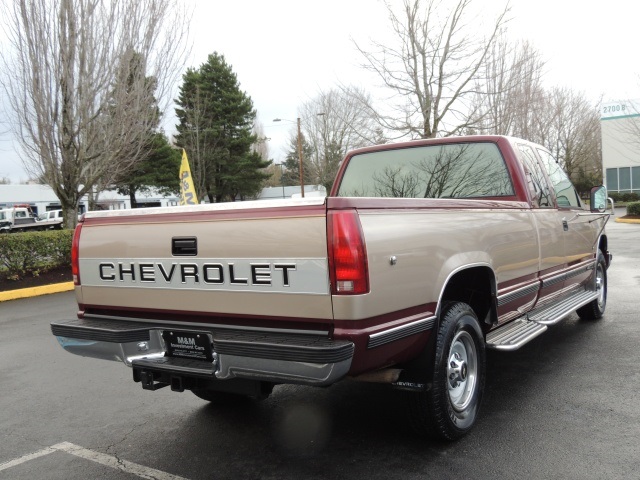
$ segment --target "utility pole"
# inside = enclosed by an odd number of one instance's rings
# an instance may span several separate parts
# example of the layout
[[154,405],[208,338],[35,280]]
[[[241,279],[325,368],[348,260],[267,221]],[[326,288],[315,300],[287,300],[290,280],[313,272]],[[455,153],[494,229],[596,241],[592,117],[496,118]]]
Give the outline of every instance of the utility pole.
[[[301,123],[301,119],[299,116],[297,119],[297,144],[299,160],[300,181],[301,193],[301,197],[305,198],[304,185],[304,172],[303,161],[302,142]],[[282,118],[276,118],[272,121],[277,122],[284,120]],[[316,113],[317,116],[321,116],[326,114],[324,112]],[[293,120],[285,120],[288,122],[293,123]]]
[[303,178],[304,174],[303,169],[303,157],[302,153],[301,134],[301,119],[299,116],[297,119],[297,126],[298,130],[297,139],[299,159],[300,187],[301,185],[301,197],[303,198],[305,197],[304,188],[304,182]]

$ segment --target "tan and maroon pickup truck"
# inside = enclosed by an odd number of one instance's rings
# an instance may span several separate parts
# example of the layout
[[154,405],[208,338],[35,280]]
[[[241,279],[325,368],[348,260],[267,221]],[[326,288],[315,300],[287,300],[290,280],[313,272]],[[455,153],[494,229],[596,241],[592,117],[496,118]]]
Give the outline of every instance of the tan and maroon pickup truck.
[[604,227],[608,219],[606,189],[594,186],[589,209],[585,208],[566,174],[543,147],[515,138],[496,136],[470,136],[384,145],[352,151],[345,157],[329,198],[264,201],[87,213],[76,229],[73,244],[73,272],[79,311],[77,319],[52,323],[52,331],[64,349],[78,355],[120,361],[132,368],[134,380],[150,391],[169,385],[174,392],[188,390],[210,402],[234,401],[239,395],[265,399],[278,384],[326,386],[345,379],[380,382],[408,391],[410,422],[421,433],[454,440],[468,432],[477,418],[485,380],[485,348],[514,351],[575,311],[583,319],[600,319],[605,309],[610,256]]

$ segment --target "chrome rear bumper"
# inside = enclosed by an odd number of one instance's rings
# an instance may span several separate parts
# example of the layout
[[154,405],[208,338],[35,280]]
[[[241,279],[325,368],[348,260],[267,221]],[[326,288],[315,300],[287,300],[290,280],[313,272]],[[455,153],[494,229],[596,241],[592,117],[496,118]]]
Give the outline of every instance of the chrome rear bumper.
[[[65,350],[76,355],[123,362],[128,366],[184,376],[207,377],[218,380],[227,380],[235,378],[270,382],[325,386],[336,382],[346,375],[350,367],[354,350],[354,343],[343,340],[330,340],[327,336],[261,332],[240,330],[220,330],[173,325],[156,325],[148,323],[115,320],[79,319],[65,322],[55,322],[51,324],[52,332]],[[165,356],[166,349],[161,331],[170,329],[202,331],[212,337],[213,361],[184,361]]]

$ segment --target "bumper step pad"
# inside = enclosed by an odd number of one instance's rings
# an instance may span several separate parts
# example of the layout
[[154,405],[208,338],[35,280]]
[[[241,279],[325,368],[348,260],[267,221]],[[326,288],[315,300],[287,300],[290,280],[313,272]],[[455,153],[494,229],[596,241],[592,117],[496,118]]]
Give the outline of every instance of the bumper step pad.
[[213,364],[205,361],[170,357],[161,357],[163,358],[143,359],[137,359],[132,362],[132,367],[137,368],[155,371],[165,371],[175,373],[180,373],[197,376],[210,377],[214,376]]
[[149,332],[150,328],[149,324],[138,322],[134,322],[115,320],[76,319],[69,321],[51,322],[51,329],[54,336],[86,340],[120,343],[143,341],[148,341],[150,338]]

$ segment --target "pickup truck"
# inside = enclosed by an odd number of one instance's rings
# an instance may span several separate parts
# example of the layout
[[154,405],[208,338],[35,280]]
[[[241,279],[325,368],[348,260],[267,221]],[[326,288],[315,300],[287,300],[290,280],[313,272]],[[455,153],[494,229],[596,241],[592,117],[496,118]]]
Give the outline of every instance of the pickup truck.
[[58,229],[62,228],[62,218],[41,218],[34,215],[29,207],[14,207],[0,210],[0,233],[10,233],[34,231],[38,231],[50,229]]
[[49,229],[62,229],[63,225],[64,218],[61,210],[51,210],[44,213],[38,216],[38,222],[46,228]]
[[469,432],[478,417],[486,375],[485,349],[517,350],[575,311],[582,320],[602,318],[607,299],[607,272],[611,259],[604,227],[609,217],[605,187],[592,188],[590,208],[585,207],[568,177],[546,149],[524,140],[500,136],[467,136],[389,144],[350,151],[344,160],[328,198],[219,204],[87,213],[74,232],[72,266],[79,312],[76,318],[50,324],[62,348],[77,355],[123,362],[132,369],[133,380],[149,391],[168,386],[178,393],[187,390],[212,403],[232,402],[240,396],[264,399],[279,383],[326,387],[344,379],[384,383],[407,392],[409,420],[418,433],[452,441]]

